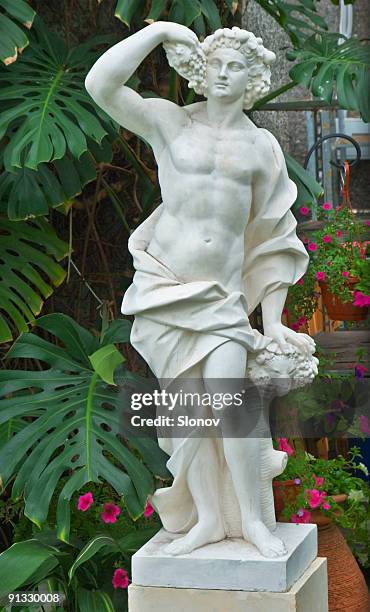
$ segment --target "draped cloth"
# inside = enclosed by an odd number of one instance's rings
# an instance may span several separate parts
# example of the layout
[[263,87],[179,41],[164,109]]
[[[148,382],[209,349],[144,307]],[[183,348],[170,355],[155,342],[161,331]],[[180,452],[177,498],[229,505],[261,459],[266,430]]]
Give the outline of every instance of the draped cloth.
[[[248,316],[269,292],[296,283],[306,270],[308,263],[308,256],[302,243],[296,235],[296,221],[290,209],[296,198],[297,190],[295,184],[289,179],[282,151],[274,136],[264,129],[273,151],[269,180],[253,180],[251,211],[244,237],[245,253],[242,274],[243,281],[241,291],[228,292],[219,282],[199,280],[184,283],[162,262],[150,255],[147,250],[164,206],[160,205],[131,235],[128,244],[136,272],[132,284],[125,293],[121,313],[135,316],[131,334],[131,343],[142,356],[158,379],[168,382],[182,376],[192,368],[201,383],[201,367],[204,360],[215,348],[230,340],[240,343],[250,352],[257,352],[267,347],[272,340],[251,327]],[[196,511],[186,481],[187,470],[195,454],[201,451],[202,439],[189,437],[175,447],[169,439],[159,438],[159,445],[171,456],[167,465],[174,477],[172,487],[158,489],[152,497],[151,502],[158,512],[166,529],[173,532],[188,530],[196,521]]]

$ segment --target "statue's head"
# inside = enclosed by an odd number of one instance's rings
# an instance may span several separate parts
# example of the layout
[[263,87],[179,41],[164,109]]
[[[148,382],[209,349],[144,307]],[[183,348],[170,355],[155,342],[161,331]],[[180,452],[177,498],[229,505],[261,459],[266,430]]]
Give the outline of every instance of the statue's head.
[[308,356],[294,345],[287,343],[288,350],[284,354],[276,342],[272,341],[266,348],[254,354],[252,353],[249,359],[246,376],[250,378],[255,383],[262,386],[268,385],[273,386],[277,395],[281,396],[286,394],[291,390],[302,387],[313,382],[318,372],[318,367],[319,361],[313,354],[315,350],[314,348]]
[[258,99],[266,95],[269,91],[271,74],[270,65],[275,61],[275,54],[264,47],[261,38],[256,37],[252,33],[234,26],[232,29],[227,28],[219,29],[213,34],[207,37],[193,49],[182,44],[170,43],[165,43],[164,46],[169,63],[178,73],[189,81],[189,86],[197,93],[207,97],[211,96],[231,101],[243,95],[245,109],[251,108]]

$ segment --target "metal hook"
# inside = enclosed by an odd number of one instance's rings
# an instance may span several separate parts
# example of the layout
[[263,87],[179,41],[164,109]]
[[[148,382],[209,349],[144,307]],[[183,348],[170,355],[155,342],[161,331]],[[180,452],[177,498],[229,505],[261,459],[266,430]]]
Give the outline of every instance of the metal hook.
[[[307,154],[303,165],[306,170],[312,154],[323,142],[329,139],[334,138],[341,138],[349,141],[355,147],[356,151],[356,159],[355,159],[348,163],[352,167],[360,161],[361,157],[361,150],[360,146],[357,141],[350,136],[342,133],[333,133],[319,138],[310,149]],[[343,168],[343,164],[334,161],[330,161],[330,163],[338,168]]]

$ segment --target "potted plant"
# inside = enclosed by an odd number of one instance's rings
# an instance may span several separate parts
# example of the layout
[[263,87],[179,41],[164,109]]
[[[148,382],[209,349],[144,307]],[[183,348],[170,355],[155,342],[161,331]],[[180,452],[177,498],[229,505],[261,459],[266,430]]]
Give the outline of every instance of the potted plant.
[[[325,202],[318,214],[319,218],[325,216],[325,223],[322,228],[312,233],[311,237],[303,239],[310,257],[310,264],[306,274],[289,290],[286,311],[294,329],[299,329],[313,314],[317,306],[318,295],[315,291],[315,286],[318,281],[321,291],[323,300],[329,317],[334,320],[353,321],[363,320],[367,317],[370,300],[370,264],[366,257],[369,242],[365,240],[366,223],[356,220],[350,208],[342,207],[333,208],[330,203]],[[300,212],[308,215],[310,210],[306,207],[302,207]]]
[[[286,469],[276,482],[294,483],[294,492],[285,499],[283,507],[278,516],[278,520],[296,523],[315,523],[318,527],[319,556],[328,557],[329,609],[340,609],[336,607],[339,601],[342,609],[352,609],[360,612],[368,610],[368,590],[362,573],[355,560],[355,555],[363,567],[370,566],[369,515],[369,486],[367,482],[355,475],[361,472],[368,476],[367,467],[360,462],[360,450],[355,447],[350,450],[347,458],[340,456],[329,460],[316,458],[312,455],[303,451],[294,452],[289,444],[291,451]],[[278,446],[282,448],[286,443],[285,439],[280,439]]]

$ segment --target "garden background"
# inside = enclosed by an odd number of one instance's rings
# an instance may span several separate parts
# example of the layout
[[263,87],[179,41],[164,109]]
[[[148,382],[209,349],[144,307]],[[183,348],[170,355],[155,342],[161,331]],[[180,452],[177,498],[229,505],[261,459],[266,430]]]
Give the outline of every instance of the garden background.
[[[369,50],[365,41],[368,6],[365,0],[355,1],[353,35],[346,41],[339,34],[339,0],[216,0],[77,0],[53,1],[0,0],[0,142],[0,349],[2,358],[0,374],[0,551],[0,605],[9,591],[35,589],[65,593],[69,611],[125,610],[131,556],[161,525],[147,502],[147,495],[167,479],[166,457],[152,439],[130,438],[119,425],[120,385],[130,380],[145,383],[147,368],[129,344],[130,321],[120,316],[120,303],[134,273],[126,243],[131,231],[151,213],[160,200],[155,162],[147,144],[116,125],[95,105],[83,87],[87,71],[107,47],[156,19],[168,19],[192,27],[200,38],[219,27],[242,26],[253,31],[278,57],[273,73],[271,93],[251,110],[251,119],[274,133],[284,149],[289,173],[298,186],[298,197],[293,209],[307,244],[318,242],[326,235],[325,223],[336,223],[334,230],[346,232],[353,221],[358,290],[365,309],[370,283],[366,257],[368,196],[364,185],[370,162],[367,158],[351,170],[351,205],[336,211],[344,196],[334,188],[328,211],[322,171],[309,174],[302,165],[307,154],[307,109],[344,110],[366,123],[370,121],[369,86]],[[331,503],[331,516],[340,515],[339,522],[363,567],[369,564],[366,468],[355,469],[361,459],[342,444],[345,459],[338,459],[338,446],[307,448],[308,441],[277,441],[294,449],[289,475],[301,481],[309,474],[297,503],[286,507],[286,520],[314,508],[304,491],[320,490],[328,495],[346,494],[344,507]],[[321,267],[327,250],[341,247],[327,242],[325,250],[313,253],[304,293],[301,285],[292,291],[289,324],[312,331],[335,331],[339,327],[322,319],[317,272],[323,272],[330,281],[331,269]],[[167,63],[162,49],[158,48],[147,59],[128,83],[144,96],[165,96],[182,105],[197,99]],[[357,356],[351,378],[367,375],[366,341]],[[370,433],[370,422],[362,420],[352,434],[363,438]],[[365,318],[342,329],[367,331]],[[346,291],[344,276],[339,283],[333,279],[333,291]],[[327,355],[322,360],[324,377],[331,375]],[[257,310],[252,321],[258,327],[261,321]],[[320,456],[315,467],[309,450]],[[340,184],[338,171],[331,182]],[[327,479],[318,485],[315,477]]]

